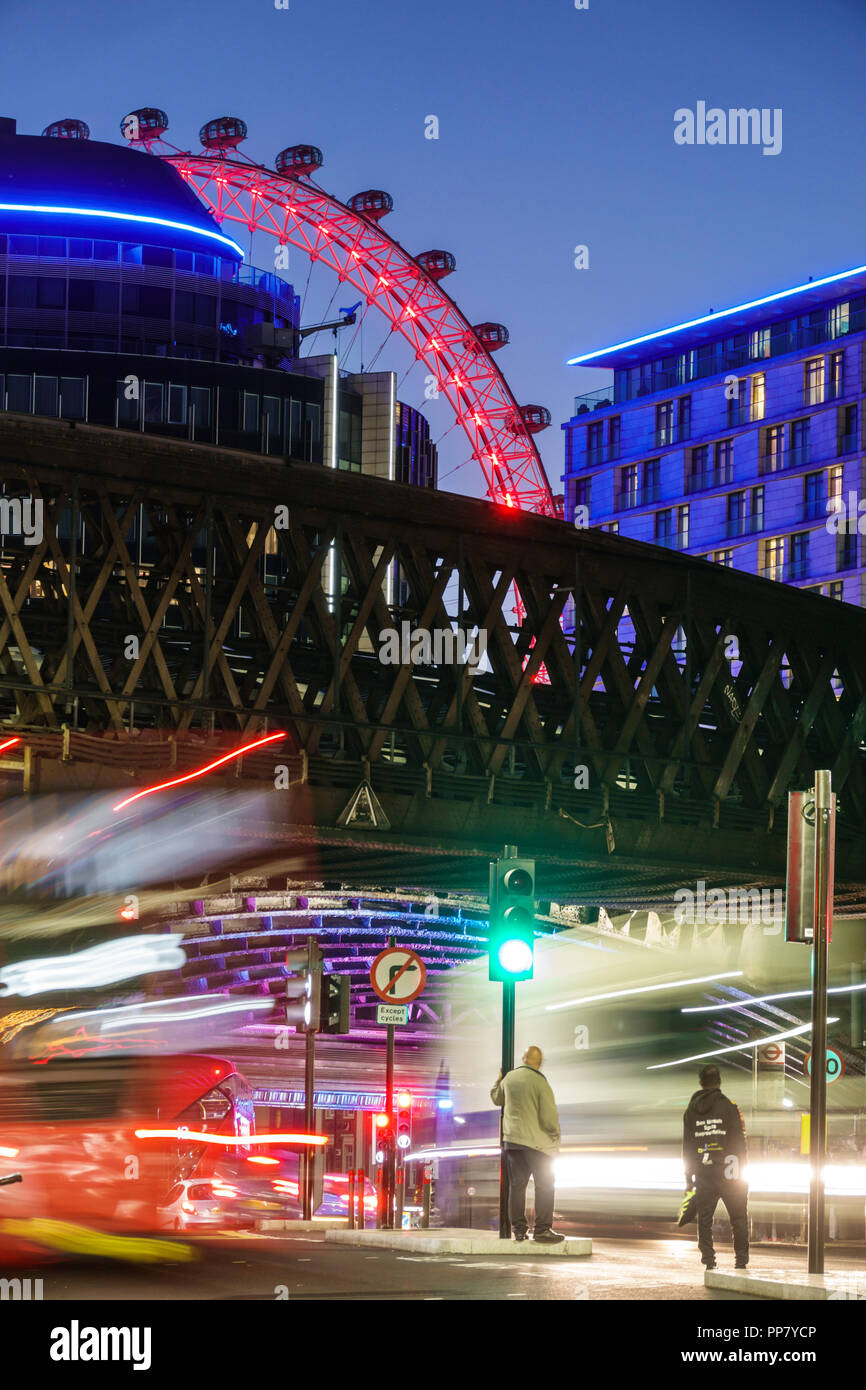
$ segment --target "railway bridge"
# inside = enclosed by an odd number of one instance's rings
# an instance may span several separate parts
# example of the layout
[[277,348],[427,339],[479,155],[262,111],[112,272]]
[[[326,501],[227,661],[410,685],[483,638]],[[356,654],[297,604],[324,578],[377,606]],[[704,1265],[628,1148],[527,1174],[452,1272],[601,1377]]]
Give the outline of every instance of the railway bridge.
[[[702,878],[710,885],[778,884],[784,876],[787,790],[810,785],[814,768],[830,767],[838,797],[837,910],[854,915],[866,904],[861,848],[866,817],[866,614],[852,607],[672,552],[504,506],[283,459],[63,421],[0,415],[0,481],[5,529],[0,545],[0,791],[44,796],[84,788],[139,788],[189,773],[254,742],[258,748],[223,763],[209,776],[272,788],[281,801],[273,861],[291,852],[295,873],[325,883],[418,891],[484,892],[488,858],[508,842],[537,857],[541,892],[555,902],[642,908],[670,903],[675,886]],[[484,637],[481,664],[457,658],[448,635],[456,630]],[[427,651],[389,638],[420,632],[446,636]],[[14,531],[15,503],[30,499],[31,534]]]

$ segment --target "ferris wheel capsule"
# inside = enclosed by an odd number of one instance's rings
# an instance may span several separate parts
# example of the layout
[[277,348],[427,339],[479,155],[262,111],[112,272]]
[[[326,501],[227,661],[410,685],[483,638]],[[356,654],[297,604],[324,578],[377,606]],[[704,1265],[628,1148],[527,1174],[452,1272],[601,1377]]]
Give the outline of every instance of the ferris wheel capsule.
[[347,205],[354,213],[359,214],[372,221],[377,222],[394,209],[393,199],[390,194],[381,190],[367,190],[353,196],[348,200]]
[[324,161],[322,151],[317,147],[310,145],[295,145],[282,150],[277,155],[275,161],[275,169],[284,176],[295,179],[310,175],[322,167]]
[[169,123],[165,112],[156,108],[141,108],[127,114],[120,123],[121,134],[131,143],[161,139],[167,130]]
[[508,344],[510,340],[508,329],[502,324],[488,322],[473,326],[473,332],[484,348],[489,352],[495,351]]
[[531,404],[520,407],[520,416],[527,430],[532,434],[537,433],[549,427],[552,419],[550,410],[540,405]]
[[84,121],[68,118],[48,125],[42,132],[43,137],[82,140],[88,140],[90,136],[90,128]]
[[248,129],[246,123],[238,118],[226,116],[207,122],[201,129],[198,137],[203,147],[216,150],[233,149],[248,137]]
[[452,253],[442,250],[429,250],[421,253],[415,257],[416,261],[429,276],[437,281],[452,273],[456,268],[456,258]]

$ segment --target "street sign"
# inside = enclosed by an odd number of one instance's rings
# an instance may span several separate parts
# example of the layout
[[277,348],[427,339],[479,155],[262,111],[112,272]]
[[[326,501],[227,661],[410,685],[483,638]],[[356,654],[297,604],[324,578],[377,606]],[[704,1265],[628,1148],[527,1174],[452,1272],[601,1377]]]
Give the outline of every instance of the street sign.
[[[826,1076],[827,1084],[831,1084],[841,1078],[845,1072],[845,1065],[844,1060],[839,1053],[828,1046],[826,1054]],[[811,1076],[812,1066],[812,1051],[805,1058],[805,1071],[807,1076]]]
[[410,1003],[422,993],[426,982],[426,968],[423,961],[417,953],[409,948],[390,947],[380,952],[373,962],[370,971],[371,986],[378,997],[387,1003]]
[[784,1071],[785,1065],[785,1048],[784,1043],[771,1042],[757,1049],[757,1066],[759,1071],[771,1070],[776,1071]]
[[408,1023],[409,1015],[408,1005],[401,1005],[379,1004],[376,1011],[376,1024],[397,1025],[403,1025]]

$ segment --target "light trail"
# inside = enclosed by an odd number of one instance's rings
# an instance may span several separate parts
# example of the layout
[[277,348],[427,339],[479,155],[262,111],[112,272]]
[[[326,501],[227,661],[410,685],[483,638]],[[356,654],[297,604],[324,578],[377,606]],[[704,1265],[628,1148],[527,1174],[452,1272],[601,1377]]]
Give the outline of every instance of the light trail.
[[223,756],[202,768],[175,779],[143,789],[119,802],[112,809],[115,813],[136,801],[160,791],[192,781],[245,754],[272,742],[282,740],[287,736],[285,732],[279,732],[265,737],[231,752]]
[[563,1002],[546,1006],[546,1011],[555,1011],[571,1007],[653,992],[675,989],[726,979],[742,977],[744,971],[729,971],[708,976],[682,980],[675,980],[663,983],[637,987],[590,996],[583,996]]
[[[811,990],[807,989],[756,997],[749,997],[739,1000],[720,1002],[714,1004],[701,1006],[688,1006],[681,1009],[681,1013],[698,1013],[719,1011],[740,1008],[783,1000],[805,997],[811,997]],[[843,994],[866,990],[866,983],[833,987],[827,990],[828,994]]]
[[[739,1051],[746,1051],[750,1049],[762,1047],[769,1043],[781,1041],[810,1032],[812,1027],[811,1021],[798,1027],[781,1033],[773,1034],[741,1044],[734,1045],[664,1063],[648,1065],[647,1070],[663,1069]],[[838,1021],[838,1017],[832,1017],[827,1019],[828,1024]]]

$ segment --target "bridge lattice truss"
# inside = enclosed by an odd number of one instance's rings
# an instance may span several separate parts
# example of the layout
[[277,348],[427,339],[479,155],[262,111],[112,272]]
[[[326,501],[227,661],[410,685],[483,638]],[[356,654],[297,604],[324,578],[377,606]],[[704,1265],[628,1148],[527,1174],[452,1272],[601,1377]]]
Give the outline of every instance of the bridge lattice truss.
[[[0,425],[0,474],[7,496],[30,494],[44,502],[44,533],[38,545],[4,537],[0,570],[0,711],[8,726],[47,738],[76,712],[79,730],[125,740],[132,725],[225,736],[282,727],[303,780],[337,799],[316,814],[331,824],[361,776],[368,777],[396,827],[413,834],[499,834],[495,816],[518,807],[526,837],[551,846],[577,834],[603,846],[605,825],[614,826],[617,849],[652,856],[654,824],[767,831],[793,786],[808,786],[815,767],[830,767],[840,800],[840,828],[855,833],[866,823],[866,613],[703,562],[515,511],[505,527],[495,506],[354,475],[115,431],[7,416]],[[478,628],[487,633],[487,671],[453,664],[386,665],[379,658],[384,633],[405,621],[414,629]],[[274,529],[275,508],[288,507],[289,527]],[[514,628],[512,585],[519,595],[523,616]],[[137,636],[137,656],[127,655],[129,634]],[[533,683],[543,662],[550,684]]]

